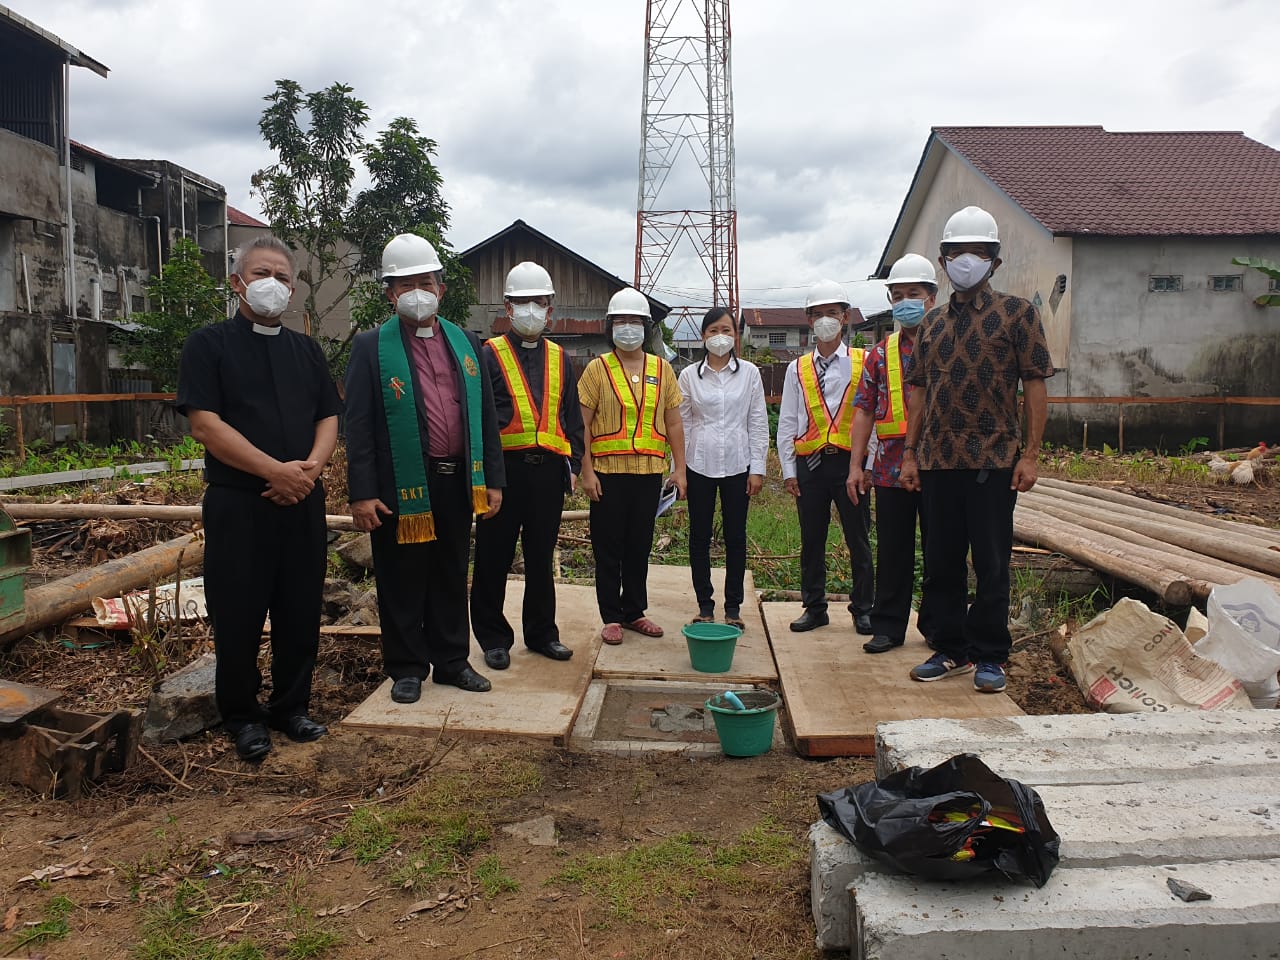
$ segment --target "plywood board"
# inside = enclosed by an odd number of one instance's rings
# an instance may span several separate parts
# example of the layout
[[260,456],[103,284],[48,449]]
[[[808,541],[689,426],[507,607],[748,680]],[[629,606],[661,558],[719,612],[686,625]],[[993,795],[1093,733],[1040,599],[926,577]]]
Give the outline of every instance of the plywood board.
[[914,613],[904,646],[882,654],[866,654],[861,647],[868,638],[856,634],[851,619],[834,609],[831,625],[804,633],[791,633],[788,624],[804,612],[800,603],[765,603],[761,608],[778,666],[786,715],[797,752],[807,757],[870,756],[875,754],[875,727],[879,722],[924,718],[954,718],[1009,717],[1023,713],[1006,694],[981,694],[974,690],[971,673],[927,683],[910,680],[909,670],[932,654],[915,626]]
[[[624,642],[617,646],[602,645],[596,664],[595,676],[610,679],[655,679],[705,681],[715,678],[734,683],[773,683],[779,678],[758,606],[751,572],[747,571],[744,585],[746,598],[741,613],[746,626],[744,634],[737,640],[731,671],[713,674],[695,671],[690,660],[687,644],[679,629],[697,615],[690,570],[684,566],[650,565],[648,578],[649,618],[665,629],[662,638],[651,638],[624,630]],[[712,579],[718,608],[723,598],[724,568],[712,568]],[[596,613],[596,629],[602,626]],[[591,606],[595,612],[594,593]]]
[[503,672],[486,668],[478,645],[473,641],[470,665],[492,682],[492,690],[483,694],[465,692],[454,687],[424,682],[421,699],[415,704],[397,704],[390,699],[391,680],[387,680],[367,700],[341,722],[346,726],[373,731],[436,737],[443,726],[448,734],[514,736],[547,740],[557,745],[566,745],[584,695],[591,680],[592,667],[600,644],[594,590],[588,587],[557,584],[558,616],[562,642],[575,651],[570,661],[555,661],[524,648],[519,629],[524,582],[511,580],[508,587],[504,611],[517,632],[516,645],[511,652],[511,666]]

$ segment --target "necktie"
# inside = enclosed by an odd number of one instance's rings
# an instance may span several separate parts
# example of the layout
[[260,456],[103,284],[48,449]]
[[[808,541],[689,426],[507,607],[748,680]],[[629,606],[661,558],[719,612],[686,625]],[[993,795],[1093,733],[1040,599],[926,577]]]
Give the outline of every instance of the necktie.
[[[831,357],[824,358],[820,355],[815,355],[815,368],[818,387],[820,396],[825,397],[825,375],[830,362],[834,357],[834,353]],[[809,456],[806,462],[811,472],[815,472],[821,467],[823,454],[820,449]]]

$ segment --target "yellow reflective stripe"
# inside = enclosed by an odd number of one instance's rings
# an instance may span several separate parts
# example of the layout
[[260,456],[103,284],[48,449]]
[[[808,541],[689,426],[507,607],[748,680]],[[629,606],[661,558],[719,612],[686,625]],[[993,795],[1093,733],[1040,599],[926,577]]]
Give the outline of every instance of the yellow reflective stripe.
[[498,359],[513,405],[514,414],[511,422],[501,429],[500,438],[503,449],[525,449],[533,446],[536,441],[537,421],[530,397],[530,390],[523,372],[511,349],[509,341],[504,337],[494,337],[486,341]]
[[904,437],[907,431],[907,419],[902,376],[899,332],[893,332],[886,341],[886,375],[888,395],[888,402],[885,418],[876,422],[876,435],[883,439],[893,439]]
[[665,457],[668,449],[665,435],[656,430],[655,418],[661,385],[661,368],[659,358],[651,354],[646,356],[645,362],[641,405],[638,410],[634,395],[616,355],[611,352],[601,358],[608,373],[622,412],[622,426],[616,433],[591,441],[592,455],[603,455],[632,453]]
[[[794,448],[797,454],[804,456],[814,453],[826,446],[834,446],[849,451],[852,445],[851,437],[853,412],[850,400],[855,381],[852,375],[839,403],[839,414],[834,423],[818,384],[815,364],[812,353],[806,353],[797,360],[797,373],[808,413],[808,428],[803,435],[795,439]],[[850,349],[851,374],[861,369],[860,359],[855,360],[855,352],[859,359],[865,355],[862,349]]]
[[565,456],[570,455],[570,445],[563,432],[560,422],[560,408],[562,388],[563,350],[559,345],[551,341],[545,341],[544,391],[541,422],[537,431],[536,439],[538,446],[548,449]]

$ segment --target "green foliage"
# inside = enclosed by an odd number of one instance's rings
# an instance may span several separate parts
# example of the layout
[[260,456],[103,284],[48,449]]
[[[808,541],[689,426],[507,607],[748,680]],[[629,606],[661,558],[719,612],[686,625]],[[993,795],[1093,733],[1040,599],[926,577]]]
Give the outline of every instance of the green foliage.
[[376,862],[395,844],[396,836],[374,807],[364,807],[355,811],[343,830],[334,835],[329,842],[332,847],[340,849],[350,849],[358,863],[366,864]]
[[204,447],[189,436],[172,445],[164,445],[151,440],[144,442],[122,440],[104,447],[99,447],[78,441],[56,446],[41,438],[26,443],[26,455],[24,459],[10,458],[0,461],[0,478],[109,467],[113,468],[143,462],[162,460],[175,469],[185,460],[199,459],[204,456]]
[[65,896],[54,896],[45,907],[44,918],[37,923],[17,933],[7,953],[12,953],[27,946],[43,944],[51,941],[64,939],[71,933],[68,918],[72,911],[76,908],[76,904]]
[[1210,442],[1208,437],[1202,436],[1192,438],[1180,446],[1179,451],[1182,456],[1191,456],[1198,450],[1208,448]]
[[170,258],[159,274],[147,283],[147,293],[154,310],[131,315],[131,319],[140,329],[121,336],[125,344],[123,359],[128,364],[139,364],[152,374],[158,392],[169,392],[176,388],[182,345],[193,330],[226,319],[228,299],[226,291],[201,265],[201,250],[195,242],[186,237],[175,241]]
[[206,919],[218,915],[221,907],[203,883],[186,879],[179,881],[171,901],[161,903],[148,912],[143,924],[144,939],[133,948],[132,957],[136,960],[266,960],[266,952],[251,939],[247,938],[228,944],[203,934],[200,925]]
[[1102,455],[1105,457],[1112,457],[1116,455],[1116,450],[1104,441],[1102,448]]
[[[353,335],[386,319],[391,309],[371,275],[379,268],[382,247],[395,234],[413,231],[429,240],[440,254],[447,288],[440,314],[463,324],[476,297],[469,271],[460,265],[444,237],[449,225],[449,207],[442,194],[443,180],[434,163],[437,142],[419,133],[415,120],[398,116],[370,142],[364,137],[370,110],[348,85],[336,82],[324,89],[308,93],[294,80],[279,80],[258,123],[264,139],[276,154],[277,162],[253,175],[251,184],[275,233],[299,252],[298,278],[308,287],[304,308],[317,335],[323,320],[359,286],[361,291],[352,303],[354,326],[347,334],[324,344],[332,371],[341,374]],[[371,186],[352,194],[359,170],[358,163],[366,170]],[[318,302],[321,285],[335,281],[325,299]]]
[[286,960],[308,960],[315,957],[321,956],[333,948],[339,946],[343,943],[342,937],[332,931],[320,929],[310,929],[296,933],[285,954]]
[[[1250,257],[1236,257],[1231,260],[1233,264],[1257,269],[1273,281],[1280,283],[1280,263],[1260,258]],[[1254,299],[1254,303],[1259,306],[1280,306],[1280,292],[1275,292],[1262,295]]]
[[499,860],[496,855],[491,855],[482,859],[475,867],[474,871],[475,879],[480,885],[486,897],[491,899],[504,892],[516,892],[519,888],[518,882],[504,871]]

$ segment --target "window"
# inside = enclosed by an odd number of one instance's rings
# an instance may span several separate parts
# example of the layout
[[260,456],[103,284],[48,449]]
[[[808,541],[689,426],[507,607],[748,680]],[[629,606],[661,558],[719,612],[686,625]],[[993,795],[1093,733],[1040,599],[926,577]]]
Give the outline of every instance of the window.
[[1237,274],[1235,275],[1214,275],[1209,278],[1210,283],[1209,286],[1211,291],[1216,292],[1237,292],[1242,290],[1243,286],[1243,275]]
[[1268,289],[1270,293],[1280,293],[1280,279],[1270,278]]
[[1182,292],[1182,277],[1175,275],[1151,275],[1149,278],[1149,292]]
[[786,331],[770,331],[768,335],[768,341],[769,345],[786,345]]

